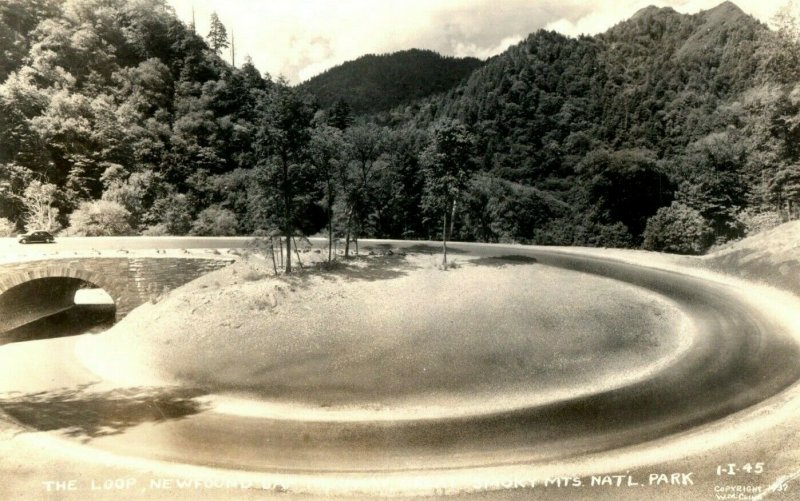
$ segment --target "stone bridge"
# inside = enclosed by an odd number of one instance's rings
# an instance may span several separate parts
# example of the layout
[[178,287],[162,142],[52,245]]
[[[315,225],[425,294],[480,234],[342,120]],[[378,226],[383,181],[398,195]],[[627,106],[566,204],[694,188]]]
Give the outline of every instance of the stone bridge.
[[78,289],[89,287],[104,289],[115,302],[117,320],[121,319],[133,309],[205,274],[233,263],[233,258],[213,257],[113,257],[92,256],[88,257],[60,257],[0,264],[0,334],[73,307],[75,294]]

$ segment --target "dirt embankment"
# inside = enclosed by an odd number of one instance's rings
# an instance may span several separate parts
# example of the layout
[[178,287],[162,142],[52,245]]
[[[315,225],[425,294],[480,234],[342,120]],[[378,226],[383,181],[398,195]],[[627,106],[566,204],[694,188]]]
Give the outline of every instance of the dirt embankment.
[[760,233],[734,243],[729,244],[702,258],[701,261],[712,270],[734,275],[749,280],[787,290],[800,296],[800,221],[791,221],[771,230]]

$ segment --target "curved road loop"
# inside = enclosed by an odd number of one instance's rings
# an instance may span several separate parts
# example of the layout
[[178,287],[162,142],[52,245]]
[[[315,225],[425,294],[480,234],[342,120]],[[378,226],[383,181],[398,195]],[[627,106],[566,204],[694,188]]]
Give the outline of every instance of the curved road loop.
[[[800,348],[787,329],[745,301],[726,285],[679,273],[578,253],[519,246],[456,244],[457,248],[478,256],[522,255],[534,258],[540,264],[603,276],[653,291],[677,303],[696,328],[692,350],[651,378],[608,391],[509,412],[429,420],[334,422],[295,421],[230,415],[199,408],[182,418],[129,427],[118,433],[93,437],[87,442],[92,446],[121,455],[245,471],[310,473],[343,472],[353,473],[446,470],[514,464],[542,464],[642,443],[686,431],[747,408],[781,392],[800,379]],[[98,378],[79,366],[73,355],[74,337],[0,346],[0,392],[21,391],[20,382],[36,387],[36,382],[58,381],[58,386],[69,387],[96,382]],[[29,419],[0,401],[0,407],[30,427],[37,427],[36,419]],[[38,359],[34,370],[19,360]],[[408,247],[414,243],[391,241],[391,246]]]

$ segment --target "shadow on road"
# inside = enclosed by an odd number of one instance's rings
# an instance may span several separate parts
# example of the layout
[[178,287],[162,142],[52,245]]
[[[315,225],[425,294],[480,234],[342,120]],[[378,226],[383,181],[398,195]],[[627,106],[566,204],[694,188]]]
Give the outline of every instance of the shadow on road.
[[207,405],[195,399],[208,393],[197,389],[140,387],[102,391],[92,391],[90,383],[75,388],[25,394],[15,392],[0,394],[0,409],[25,426],[43,431],[59,431],[68,437],[80,439],[84,444],[95,438],[123,433],[126,429],[147,422],[156,423],[179,419],[200,413],[207,409]]
[[79,305],[60,313],[43,318],[12,330],[0,333],[0,345],[9,343],[51,338],[80,335],[89,332],[100,332],[107,329],[115,323],[115,307],[111,305]]
[[538,263],[537,259],[533,257],[521,255],[505,255],[501,256],[483,257],[468,261],[469,264],[480,266],[486,266],[498,268],[507,266],[533,264]]

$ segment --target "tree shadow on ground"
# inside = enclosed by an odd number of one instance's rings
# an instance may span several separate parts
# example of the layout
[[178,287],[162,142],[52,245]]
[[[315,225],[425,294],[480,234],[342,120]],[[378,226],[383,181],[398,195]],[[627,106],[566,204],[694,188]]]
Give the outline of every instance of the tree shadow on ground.
[[468,261],[469,264],[480,266],[485,266],[499,268],[510,266],[532,264],[538,263],[537,259],[533,257],[520,255],[506,255],[500,256],[483,257]]
[[[442,253],[442,245],[420,244],[416,244],[408,247],[404,246],[399,250],[409,253],[431,254]],[[447,249],[448,254],[467,254],[468,252],[458,248],[449,246],[448,244]]]
[[121,434],[128,428],[148,422],[156,423],[185,418],[205,411],[209,406],[195,399],[208,393],[198,389],[186,388],[135,387],[105,391],[93,391],[90,383],[73,388],[63,388],[56,390],[24,394],[17,392],[0,394],[0,410],[26,427],[42,431],[59,431],[69,437],[79,439],[85,443],[99,437]]
[[376,281],[393,279],[408,275],[412,271],[421,268],[418,265],[408,262],[404,255],[395,254],[391,255],[380,255],[352,257],[346,260],[338,260],[331,263],[324,262],[316,264],[310,267],[306,266],[302,271],[288,275],[282,275],[281,278],[293,287],[306,287],[310,285],[312,278],[317,277],[328,280],[341,279],[348,281]]
[[376,250],[384,252],[387,251],[396,251],[397,249],[395,245],[391,244],[383,243],[377,244],[370,244],[361,246],[361,250],[369,251],[372,250]]

